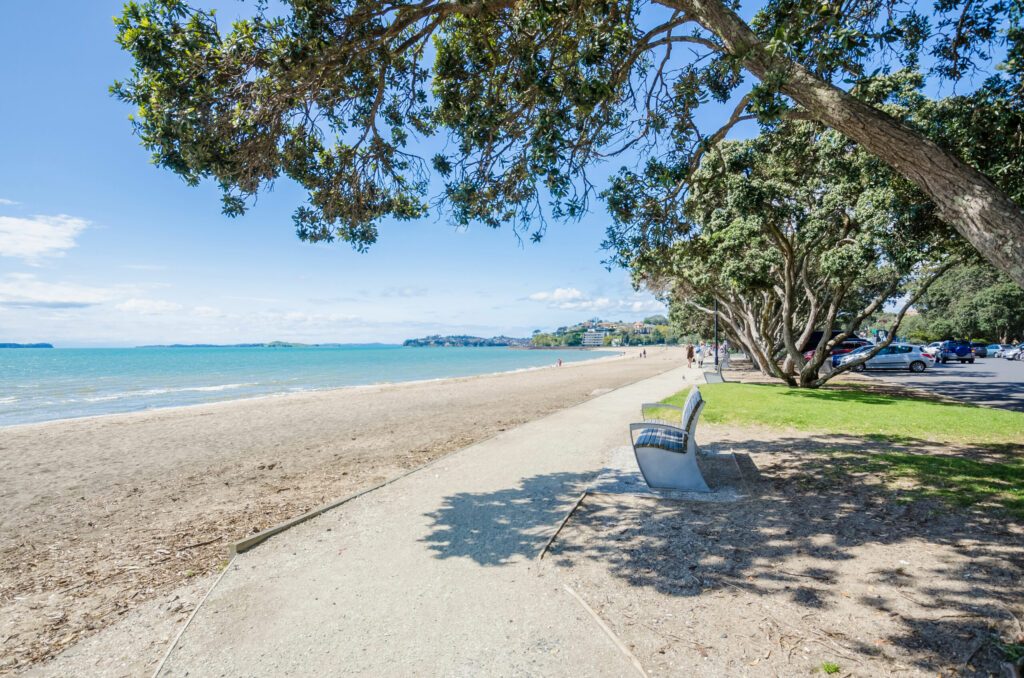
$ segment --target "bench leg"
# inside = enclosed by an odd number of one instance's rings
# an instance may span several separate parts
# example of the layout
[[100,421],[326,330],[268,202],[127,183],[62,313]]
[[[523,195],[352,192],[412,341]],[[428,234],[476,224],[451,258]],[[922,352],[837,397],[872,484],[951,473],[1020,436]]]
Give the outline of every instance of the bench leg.
[[652,488],[699,492],[711,492],[698,466],[696,456],[689,452],[674,452],[652,447],[635,447],[634,450],[639,468],[647,484]]

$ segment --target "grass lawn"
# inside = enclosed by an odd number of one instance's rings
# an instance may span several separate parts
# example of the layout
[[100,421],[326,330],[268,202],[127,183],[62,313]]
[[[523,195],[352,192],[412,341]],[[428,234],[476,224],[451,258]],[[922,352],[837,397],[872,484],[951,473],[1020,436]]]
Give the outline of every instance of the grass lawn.
[[[881,474],[891,486],[897,486],[909,496],[935,496],[956,505],[968,506],[983,502],[999,505],[1018,519],[1024,519],[1024,413],[888,395],[853,389],[798,390],[776,385],[726,383],[700,386],[707,403],[702,416],[710,423],[760,426],[856,436],[878,443],[956,443],[984,450],[984,459],[955,453],[932,454],[897,451],[881,444],[879,450],[867,453],[821,449],[830,457],[825,473],[871,472]],[[689,389],[662,402],[682,406]]]
[[[1024,444],[1024,413],[879,394],[857,389],[792,389],[782,385],[726,383],[701,385],[700,389],[707,402],[702,417],[713,424],[754,424],[777,428],[857,435],[896,442],[909,439],[982,445],[997,444]],[[688,389],[662,401],[679,407],[685,400]]]

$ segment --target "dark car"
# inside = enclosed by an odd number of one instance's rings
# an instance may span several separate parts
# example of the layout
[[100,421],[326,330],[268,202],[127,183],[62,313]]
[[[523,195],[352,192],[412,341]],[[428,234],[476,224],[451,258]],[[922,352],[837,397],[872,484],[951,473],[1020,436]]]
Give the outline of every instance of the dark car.
[[987,345],[985,342],[972,342],[972,351],[976,357],[980,358],[984,358],[988,356]]
[[[864,346],[873,345],[869,341],[858,338],[850,338],[834,346],[828,354],[833,357],[833,365],[836,365],[835,356],[844,355]],[[814,354],[814,349],[804,351],[804,359],[811,360]]]
[[944,364],[950,361],[958,361],[962,363],[974,363],[975,357],[973,352],[971,343],[967,341],[949,340],[942,342],[939,351],[939,361]]

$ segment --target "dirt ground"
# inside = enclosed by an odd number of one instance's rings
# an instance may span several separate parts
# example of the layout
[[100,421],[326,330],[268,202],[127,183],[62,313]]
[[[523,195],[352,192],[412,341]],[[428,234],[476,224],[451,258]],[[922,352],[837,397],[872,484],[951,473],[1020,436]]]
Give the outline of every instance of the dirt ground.
[[[856,465],[836,465],[834,456],[817,452],[825,448],[864,452],[871,444],[861,440],[702,425],[702,444],[747,455],[758,469],[748,499],[728,504],[670,501],[615,495],[588,496],[559,536],[544,562],[584,598],[653,676],[827,675],[858,676],[921,675],[1003,675],[1001,642],[1024,643],[1024,526],[987,506],[957,510],[934,499],[916,499],[911,487],[901,488]],[[917,445],[913,452],[976,456],[986,452],[945,446],[926,450]]]
[[[648,359],[629,357],[527,372],[412,384],[351,389],[85,419],[0,429],[0,675],[36,666],[124,619],[129,627],[123,638],[146,665],[154,662],[226,560],[227,544],[322,504],[372,486],[444,454],[620,386],[679,366],[678,349],[648,349]],[[59,662],[51,672],[67,673]],[[123,670],[133,675],[138,664]]]

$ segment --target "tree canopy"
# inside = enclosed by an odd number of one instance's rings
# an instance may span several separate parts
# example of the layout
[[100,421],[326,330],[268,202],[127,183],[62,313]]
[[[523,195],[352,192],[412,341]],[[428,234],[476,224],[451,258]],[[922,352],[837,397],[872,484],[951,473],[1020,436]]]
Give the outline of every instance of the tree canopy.
[[[113,86],[114,94],[136,106],[135,129],[157,163],[194,183],[211,178],[223,188],[225,213],[240,214],[255,195],[283,175],[305,187],[309,198],[293,214],[299,237],[313,241],[343,239],[362,249],[375,241],[381,218],[413,219],[428,211],[431,176],[443,181],[440,201],[456,224],[510,225],[538,240],[544,233],[546,215],[572,219],[584,214],[596,190],[587,171],[603,160],[629,154],[664,168],[664,181],[683,197],[702,158],[738,124],[752,119],[769,126],[783,119],[815,119],[848,136],[918,187],[935,204],[935,212],[1019,283],[1024,284],[1024,212],[1004,186],[1001,172],[945,138],[943,127],[925,128],[897,120],[876,107],[866,83],[895,68],[930,66],[929,77],[968,86],[981,72],[989,75],[962,102],[994,92],[1006,105],[993,125],[999,134],[1022,119],[1024,53],[1021,5],[1013,0],[936,0],[928,12],[909,0],[768,0],[747,23],[737,13],[745,8],[717,0],[479,0],[465,3],[440,0],[289,0],[277,14],[259,1],[253,14],[222,31],[213,12],[191,7],[182,0],[130,2],[116,21],[118,41],[135,59],[131,75]],[[427,159],[417,154],[418,140],[439,135],[447,140],[446,150]],[[710,105],[725,108],[720,128],[702,128],[700,111]],[[1018,135],[1001,139],[1019,152],[1024,144]],[[1006,55],[996,73],[991,54]]]
[[956,338],[991,341],[1001,343],[1024,339],[1024,291],[1006,276],[983,262],[968,262],[954,268],[937,281],[922,297],[916,306],[919,313],[901,332],[919,341],[926,342]]
[[[609,192],[609,203],[617,223],[655,223],[672,226],[673,234],[664,233],[656,246],[648,242],[634,252],[630,264],[637,276],[653,288],[662,289],[675,306],[689,305],[710,316],[710,304],[717,300],[724,331],[767,374],[795,386],[819,386],[833,375],[819,373],[833,345],[854,334],[865,320],[899,297],[905,295],[899,317],[964,248],[915,188],[842,135],[813,123],[795,122],[746,142],[725,141],[716,157],[707,157],[695,174],[694,185],[681,210],[652,217],[645,209],[662,205],[663,184],[647,175],[623,173]],[[809,348],[815,353],[809,361],[803,354]]]

